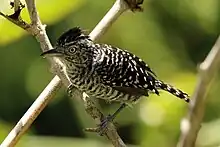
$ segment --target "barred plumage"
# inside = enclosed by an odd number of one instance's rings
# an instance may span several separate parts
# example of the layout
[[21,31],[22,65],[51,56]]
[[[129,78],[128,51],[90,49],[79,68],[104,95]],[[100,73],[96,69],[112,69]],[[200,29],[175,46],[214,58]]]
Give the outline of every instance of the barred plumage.
[[49,54],[59,56],[62,61],[66,66],[66,70],[67,74],[71,81],[72,85],[80,90],[80,91],[85,92],[90,96],[97,98],[105,99],[109,101],[117,101],[125,103],[133,102],[137,100],[142,96],[148,96],[148,92],[152,92],[158,95],[160,89],[167,91],[172,94],[189,103],[189,96],[185,93],[180,90],[157,79],[155,74],[147,64],[142,60],[133,54],[129,52],[110,45],[104,44],[98,44],[93,42],[89,37],[90,36],[84,34],[80,28],[76,27],[65,32],[58,40],[54,49],[48,51],[42,54],[44,55]]

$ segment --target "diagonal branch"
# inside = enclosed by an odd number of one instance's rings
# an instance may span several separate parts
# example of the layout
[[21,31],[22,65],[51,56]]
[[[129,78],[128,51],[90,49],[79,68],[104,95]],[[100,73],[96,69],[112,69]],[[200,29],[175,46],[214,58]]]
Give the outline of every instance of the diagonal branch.
[[[66,87],[70,85],[69,79],[65,75],[62,64],[58,58],[51,58],[53,59],[48,59],[50,62],[54,71],[57,75],[52,80],[43,91],[24,115],[17,124],[8,135],[5,139],[1,145],[1,147],[13,147],[17,143],[20,138],[27,130],[36,118],[58,91],[62,85],[61,80]],[[40,44],[42,51],[45,51],[52,48],[51,44],[45,30],[45,25],[42,24],[38,15],[34,0],[26,0],[26,2],[31,21],[31,24],[26,24],[23,20],[17,19],[13,19],[6,15],[0,12],[0,16],[1,15],[10,21],[24,29],[31,34],[36,37],[37,40]],[[121,14],[129,8],[133,10],[140,8],[139,4],[142,4],[143,0],[139,1],[131,0],[131,2],[128,0],[127,1],[123,0],[117,0],[113,6],[110,10],[93,31],[92,31],[90,35],[93,40],[97,40],[107,29]],[[97,123],[100,123],[104,115],[101,112],[89,98],[82,97],[86,111],[91,115],[93,119],[95,119]],[[107,129],[106,133],[104,134],[112,143],[116,147],[124,147],[126,146],[121,139],[116,130],[113,124],[110,124]],[[134,7],[127,7],[132,6]]]
[[195,146],[195,143],[199,129],[200,129],[202,120],[203,118],[205,107],[206,95],[209,89],[210,84],[216,73],[219,68],[220,62],[220,36],[219,36],[215,44],[212,48],[212,49],[204,61],[200,64],[199,69],[199,80],[198,78],[196,89],[194,93],[193,98],[190,105],[188,114],[187,118],[183,119],[181,125],[181,136],[179,142],[177,146],[180,147],[191,147]]
[[30,25],[25,22],[22,20],[14,19],[9,16],[4,14],[1,12],[0,11],[0,16],[4,17],[5,18],[16,25],[29,32],[30,28]]

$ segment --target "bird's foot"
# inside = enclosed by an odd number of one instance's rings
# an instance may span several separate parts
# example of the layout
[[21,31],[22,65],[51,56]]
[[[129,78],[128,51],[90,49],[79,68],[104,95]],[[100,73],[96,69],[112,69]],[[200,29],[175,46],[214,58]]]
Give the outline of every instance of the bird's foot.
[[112,123],[116,126],[118,126],[118,124],[114,122],[113,123],[114,116],[109,114],[109,115],[103,118],[100,124],[96,125],[98,126],[94,128],[88,128],[84,129],[84,131],[91,132],[95,132],[99,134],[101,136],[103,136],[107,131],[109,123]]
[[113,122],[114,117],[111,115],[107,115],[109,116],[104,117],[104,120],[103,118],[101,122],[98,126],[98,132],[100,136],[103,136],[104,132],[105,134],[109,123],[112,122]]

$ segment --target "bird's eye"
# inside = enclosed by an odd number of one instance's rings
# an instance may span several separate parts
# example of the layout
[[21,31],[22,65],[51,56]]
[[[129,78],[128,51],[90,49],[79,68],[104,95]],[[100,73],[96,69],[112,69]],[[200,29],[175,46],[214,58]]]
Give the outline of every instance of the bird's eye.
[[74,49],[76,48],[69,48],[69,53],[73,54],[73,52],[74,54],[76,50]]

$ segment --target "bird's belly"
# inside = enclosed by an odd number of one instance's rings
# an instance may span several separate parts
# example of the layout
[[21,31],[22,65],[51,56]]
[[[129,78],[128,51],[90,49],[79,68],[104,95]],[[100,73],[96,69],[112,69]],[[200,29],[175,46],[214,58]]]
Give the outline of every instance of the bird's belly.
[[101,83],[99,79],[89,78],[88,77],[84,78],[80,77],[81,78],[71,78],[71,83],[77,88],[81,91],[86,93],[87,94],[91,97],[99,98],[100,99],[104,99],[110,102],[112,101],[127,102],[131,102],[136,100],[137,98],[137,96],[135,96],[121,92],[117,90],[112,87],[106,85],[102,83]]
[[101,84],[97,84],[92,87],[92,89],[86,89],[85,91],[88,95],[96,98],[103,99],[109,102],[117,101],[120,102],[126,102],[133,101],[136,97],[119,91],[114,89],[113,87],[112,89],[112,87]]

